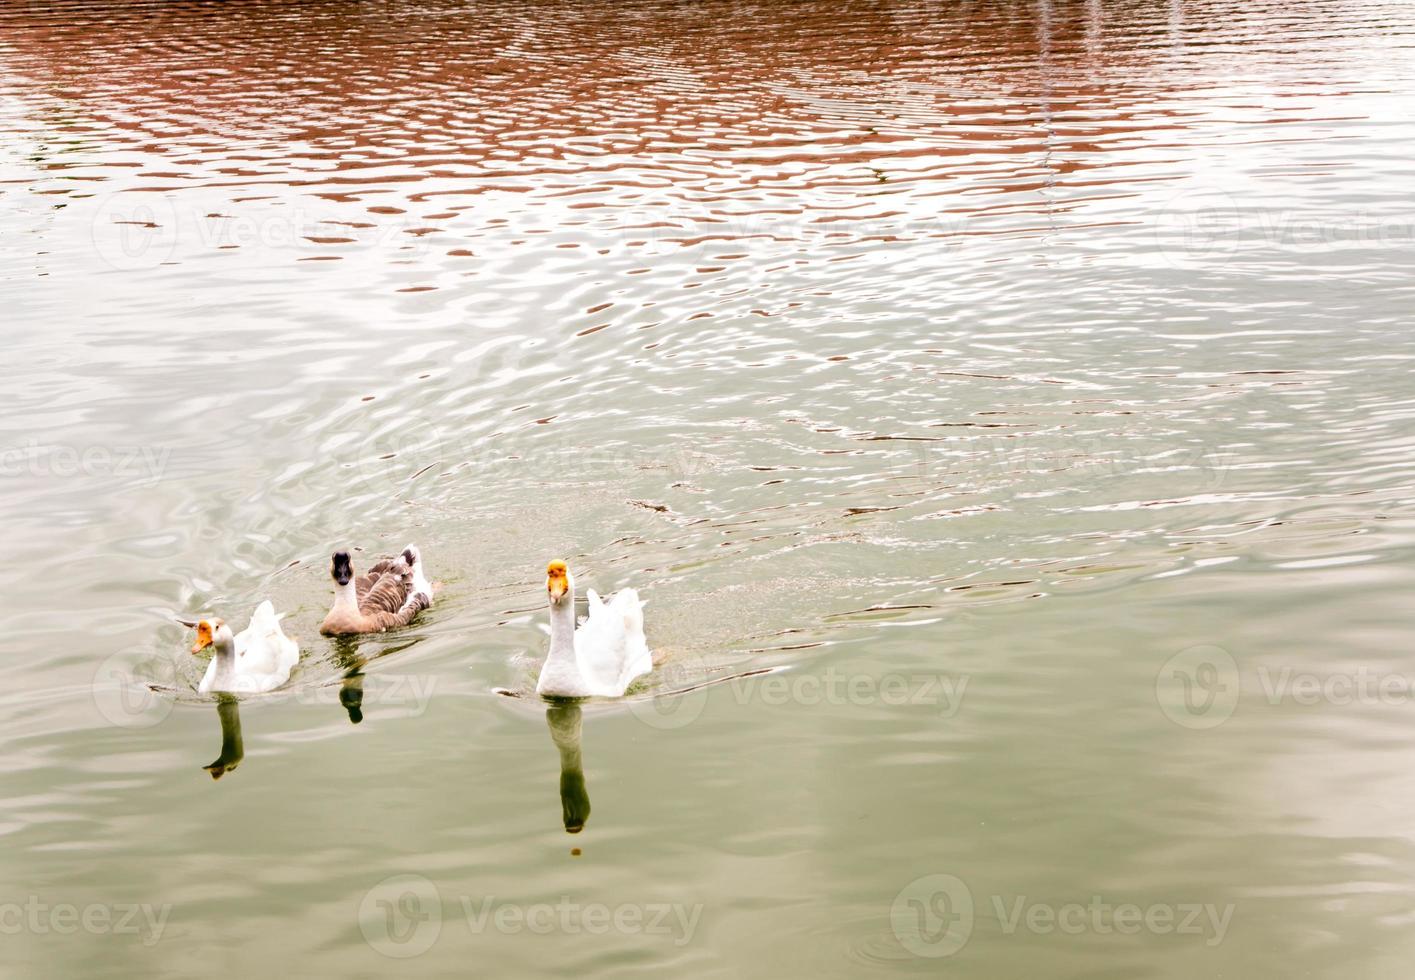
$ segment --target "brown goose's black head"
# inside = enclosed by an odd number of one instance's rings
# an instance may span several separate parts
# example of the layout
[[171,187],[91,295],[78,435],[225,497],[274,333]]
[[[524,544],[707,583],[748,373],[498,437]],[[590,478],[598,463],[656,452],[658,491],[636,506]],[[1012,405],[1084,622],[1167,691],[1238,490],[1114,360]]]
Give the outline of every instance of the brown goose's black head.
[[349,553],[345,551],[337,551],[332,555],[330,569],[332,577],[339,586],[347,585],[353,579],[353,570]]

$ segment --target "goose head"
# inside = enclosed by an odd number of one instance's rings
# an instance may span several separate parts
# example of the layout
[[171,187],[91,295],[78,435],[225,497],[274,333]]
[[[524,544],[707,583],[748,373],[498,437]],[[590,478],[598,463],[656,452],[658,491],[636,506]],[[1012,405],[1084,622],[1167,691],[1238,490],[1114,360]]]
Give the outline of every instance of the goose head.
[[547,588],[551,606],[560,606],[572,592],[572,582],[566,563],[560,560],[552,560],[547,567]]
[[348,584],[354,577],[352,562],[349,553],[341,550],[334,553],[331,558],[330,573],[337,585],[342,587]]
[[194,624],[197,632],[196,641],[191,649],[192,654],[196,654],[209,646],[216,646],[218,650],[226,649],[234,645],[234,637],[230,629],[221,618],[209,620],[202,620]]

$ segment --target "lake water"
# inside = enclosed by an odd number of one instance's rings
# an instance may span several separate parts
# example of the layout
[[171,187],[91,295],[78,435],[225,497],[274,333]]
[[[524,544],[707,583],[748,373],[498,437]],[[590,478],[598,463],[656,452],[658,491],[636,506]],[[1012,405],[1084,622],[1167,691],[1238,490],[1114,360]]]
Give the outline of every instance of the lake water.
[[[958,3],[519,2],[69,2],[0,7],[0,306],[3,324],[0,814],[0,961],[6,976],[503,976],[1406,977],[1415,945],[1415,681],[1409,599],[1415,587],[1415,8],[1389,0]],[[604,594],[632,584],[647,597],[649,641],[669,659],[627,702],[551,709],[529,696],[546,645],[543,570],[557,556]],[[442,590],[434,608],[407,631],[345,643],[318,637],[335,547],[364,560],[418,541]],[[264,597],[284,612],[304,656],[285,691],[225,704],[194,693],[204,664],[173,617],[219,614],[241,625]]]

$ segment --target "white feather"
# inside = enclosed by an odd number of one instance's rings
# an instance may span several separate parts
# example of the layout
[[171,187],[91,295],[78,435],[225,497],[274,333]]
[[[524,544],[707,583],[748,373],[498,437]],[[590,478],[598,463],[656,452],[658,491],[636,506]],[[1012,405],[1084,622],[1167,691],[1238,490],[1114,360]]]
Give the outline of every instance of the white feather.
[[[632,680],[653,670],[653,661],[645,637],[642,610],[644,604],[634,589],[626,587],[606,602],[593,590],[588,590],[588,614],[573,632],[573,649],[569,642],[559,645],[552,629],[552,648],[537,685],[538,694],[561,697],[622,697]],[[565,604],[551,608],[552,620],[572,615]],[[560,635],[569,641],[568,628]]]
[[268,599],[257,607],[247,628],[234,636],[229,650],[216,649],[198,688],[200,693],[229,693],[240,694],[265,693],[285,683],[299,658],[298,642],[284,634],[280,624],[283,614],[277,615]]

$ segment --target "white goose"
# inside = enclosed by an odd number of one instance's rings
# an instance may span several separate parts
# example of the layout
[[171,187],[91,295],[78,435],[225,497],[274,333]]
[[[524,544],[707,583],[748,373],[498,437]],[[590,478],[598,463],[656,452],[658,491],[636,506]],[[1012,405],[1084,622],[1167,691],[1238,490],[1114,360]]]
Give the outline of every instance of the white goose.
[[271,603],[267,599],[258,606],[247,629],[235,635],[221,618],[182,623],[197,630],[197,639],[191,651],[194,655],[210,645],[215,653],[197,690],[202,694],[217,693],[248,694],[268,692],[285,683],[299,658],[298,642],[285,635]]
[[594,590],[588,590],[589,615],[577,630],[574,613],[574,587],[565,562],[556,560],[549,563],[547,573],[551,633],[550,652],[541,670],[536,690],[540,696],[563,698],[602,697],[621,697],[632,680],[653,670],[653,660],[645,639],[642,610],[644,603],[633,588],[621,590],[609,603],[603,602]]

